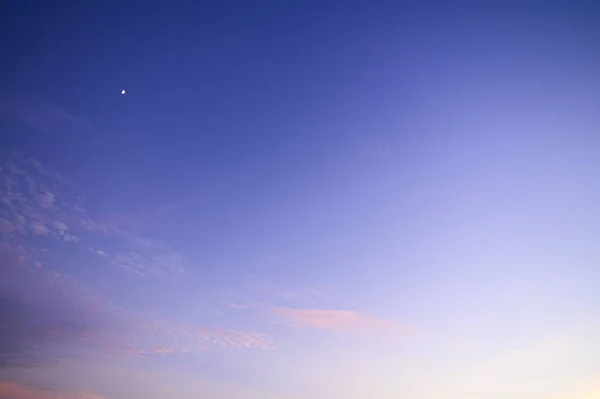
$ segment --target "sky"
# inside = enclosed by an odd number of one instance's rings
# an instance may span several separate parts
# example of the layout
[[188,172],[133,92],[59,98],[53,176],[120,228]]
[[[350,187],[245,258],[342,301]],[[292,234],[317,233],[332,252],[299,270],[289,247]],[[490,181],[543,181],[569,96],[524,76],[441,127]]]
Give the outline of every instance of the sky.
[[0,168],[0,399],[342,399],[375,398],[600,399],[600,154],[600,9],[589,2],[508,2],[296,1],[205,1],[125,2],[9,1],[0,22]]

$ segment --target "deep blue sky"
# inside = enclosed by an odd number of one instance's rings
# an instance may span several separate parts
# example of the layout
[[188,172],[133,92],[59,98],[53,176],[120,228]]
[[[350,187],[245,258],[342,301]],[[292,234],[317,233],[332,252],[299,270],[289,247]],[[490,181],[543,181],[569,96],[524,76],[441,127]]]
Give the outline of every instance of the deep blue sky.
[[593,2],[522,2],[280,1],[77,2],[4,1],[0,18],[0,299],[0,317],[11,322],[0,326],[0,357],[0,398],[108,399],[221,397],[226,398],[484,398],[571,399],[596,398],[600,374],[599,275],[600,193],[600,12]]

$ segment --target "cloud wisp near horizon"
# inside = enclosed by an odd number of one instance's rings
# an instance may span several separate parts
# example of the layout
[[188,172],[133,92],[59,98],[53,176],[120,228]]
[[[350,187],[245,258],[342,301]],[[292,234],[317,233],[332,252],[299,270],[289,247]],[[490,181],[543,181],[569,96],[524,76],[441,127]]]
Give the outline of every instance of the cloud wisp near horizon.
[[[46,247],[57,241],[89,257],[97,257],[105,267],[116,267],[124,272],[148,278],[180,278],[186,274],[181,255],[166,243],[153,238],[135,235],[125,228],[141,215],[153,214],[169,207],[162,206],[154,210],[143,210],[128,216],[92,217],[86,208],[81,196],[68,192],[69,181],[60,174],[48,169],[35,159],[14,152],[2,161],[0,201],[3,205],[0,221],[2,229],[3,289],[2,306],[5,325],[3,337],[9,342],[13,354],[31,352],[22,345],[30,344],[31,349],[41,342],[92,348],[107,353],[145,357],[156,355],[185,354],[207,349],[213,346],[275,350],[275,343],[265,334],[189,325],[179,325],[160,320],[151,320],[115,305],[112,301],[98,297],[80,280],[63,272],[49,261],[54,255]],[[341,310],[296,309],[280,307],[272,308],[264,304],[256,306],[266,315],[274,314],[291,326],[302,326],[328,330],[357,331],[364,329],[401,329],[396,323],[379,319],[353,311]],[[315,299],[328,295],[321,290],[310,287],[303,287],[295,290],[254,277],[244,286],[257,288],[248,292],[265,292],[272,300],[302,304],[314,304]],[[18,281],[27,282],[35,294],[30,296],[14,292],[9,287]],[[143,252],[109,250],[110,246],[121,248],[128,247]],[[248,309],[253,307],[229,303],[228,307]],[[46,321],[36,320],[40,315],[50,319]],[[9,360],[9,353],[2,353],[4,357]]]
[[368,315],[353,311],[345,310],[296,309],[290,308],[274,308],[273,313],[286,321],[290,326],[297,327],[305,327],[333,331],[341,331],[358,332],[366,330],[385,330],[397,332],[399,334],[405,335],[409,333],[409,328],[401,326],[397,323],[391,321],[379,319]]
[[[0,176],[2,186],[0,198],[2,205],[0,224],[2,228],[0,302],[2,317],[2,351],[0,357],[4,366],[35,366],[37,361],[53,360],[71,352],[92,351],[125,356],[184,355],[207,349],[212,346],[273,350],[274,342],[264,334],[155,320],[117,305],[107,299],[101,298],[81,280],[68,274],[56,262],[56,251],[68,250],[80,253],[82,264],[89,263],[84,259],[96,257],[107,267],[115,267],[126,273],[133,273],[141,277],[164,279],[185,273],[180,255],[167,244],[155,239],[133,235],[122,228],[115,217],[106,220],[91,217],[79,197],[70,198],[63,190],[69,185],[62,176],[45,168],[37,161],[16,153],[3,160]],[[131,248],[127,253],[122,250],[109,251],[110,246]],[[63,244],[57,249],[51,250],[54,241]],[[27,286],[26,290],[15,288],[22,285]],[[98,245],[99,241],[107,242],[105,246]]]
[[101,396],[90,393],[84,392],[65,394],[57,394],[54,392],[28,386],[13,382],[0,382],[0,397],[4,398],[19,399],[34,399],[32,398],[41,399],[106,399]]

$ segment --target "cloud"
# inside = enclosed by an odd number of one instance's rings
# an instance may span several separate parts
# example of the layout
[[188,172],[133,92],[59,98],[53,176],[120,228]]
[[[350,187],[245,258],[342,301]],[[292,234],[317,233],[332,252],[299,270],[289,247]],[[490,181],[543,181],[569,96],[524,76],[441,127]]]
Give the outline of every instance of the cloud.
[[55,196],[52,192],[48,191],[45,191],[39,194],[39,203],[42,208],[48,209],[52,209],[54,205],[55,201]]
[[5,159],[0,159],[0,265],[0,368],[13,367],[25,367],[54,362],[64,357],[78,357],[98,354],[143,357],[189,355],[217,347],[270,350],[275,347],[273,341],[264,334],[170,323],[166,320],[150,320],[101,298],[78,279],[63,273],[52,263],[53,253],[58,248],[52,242],[61,242],[61,249],[79,249],[123,270],[140,275],[164,278],[185,273],[184,258],[169,245],[154,238],[135,235],[127,231],[127,223],[116,223],[93,217],[85,208],[83,198],[71,190],[68,180],[40,164],[19,154],[13,154]]
[[209,350],[213,347],[245,349],[255,349],[268,351],[275,349],[275,344],[267,335],[259,333],[242,332],[225,329],[216,329],[186,325],[179,325],[162,321],[146,322],[142,321],[128,329],[128,333],[118,336],[114,335],[102,338],[108,342],[108,350],[113,353],[121,355],[148,358],[155,357],[191,355]]
[[0,251],[3,266],[0,270],[0,367],[25,367],[41,363],[53,362],[62,356],[71,354],[78,351],[84,342],[91,351],[100,346],[89,346],[86,337],[97,335],[109,331],[118,331],[122,329],[124,317],[107,301],[103,300],[74,278],[53,270],[43,269],[31,264],[27,254],[21,247],[10,247],[4,246]]
[[68,229],[68,227],[64,222],[58,221],[54,221],[52,224],[54,229],[59,232],[64,234]]
[[358,332],[370,330],[384,330],[397,332],[406,335],[412,334],[412,329],[401,326],[395,322],[377,318],[354,311],[344,310],[328,310],[306,309],[276,308],[272,311],[291,326],[298,327],[305,327],[322,330],[350,332]]
[[[57,240],[86,249],[93,248],[90,252],[122,270],[140,275],[164,278],[185,273],[185,262],[182,256],[169,245],[151,237],[141,237],[128,232],[127,228],[137,220],[143,220],[172,208],[166,206],[143,210],[129,217],[93,217],[86,209],[82,196],[73,191],[68,181],[61,175],[45,167],[38,161],[13,152],[9,157],[0,160],[0,231],[15,242],[20,242],[18,235],[25,237],[30,235]],[[114,249],[112,257],[107,251],[98,249],[98,241],[106,242],[108,237]]]
[[[2,266],[0,269],[0,275],[7,272],[9,269],[9,265],[13,267],[25,267],[30,263],[31,259],[31,255],[26,251],[22,245],[15,244],[8,241],[3,241],[5,242],[0,242],[0,263]],[[2,280],[0,280],[0,288],[2,285]]]
[[182,274],[185,270],[182,256],[178,254],[169,252],[150,253],[145,255],[132,251],[118,253],[111,261],[111,263],[127,271],[143,276],[154,276],[162,278],[166,278],[171,275]]
[[78,357],[99,354],[149,358],[157,356],[193,355],[214,347],[267,350],[276,348],[270,337],[260,333],[211,328],[195,325],[172,323],[166,320],[154,320],[144,317],[101,298],[77,279],[50,269],[42,269],[32,266],[27,253],[22,247],[3,244],[0,248],[0,261],[4,265],[0,270],[0,368],[15,367],[26,367],[54,362],[63,357]]
[[155,321],[151,323],[143,324],[139,328],[138,341],[129,347],[129,354],[145,356],[159,356],[191,354],[209,349],[214,347],[245,349],[274,350],[276,345],[267,335],[259,333],[243,332],[226,329],[218,329],[189,325],[182,325],[174,324],[163,321]]
[[74,393],[68,394],[60,393],[29,386],[11,381],[0,381],[0,399],[105,399],[104,397],[94,394],[86,392]]
[[89,247],[88,250],[94,254],[104,258],[110,258],[110,256],[106,251],[102,250],[103,249]]
[[32,221],[30,225],[30,229],[34,234],[39,235],[46,236],[50,234],[51,233],[50,229],[43,224],[43,222],[37,221]]

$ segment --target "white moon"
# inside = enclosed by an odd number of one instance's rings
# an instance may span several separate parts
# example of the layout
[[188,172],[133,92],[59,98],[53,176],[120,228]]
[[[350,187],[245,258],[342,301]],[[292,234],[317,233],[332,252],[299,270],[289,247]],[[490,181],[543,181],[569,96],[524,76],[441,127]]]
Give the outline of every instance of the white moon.
[[126,93],[124,89],[121,91],[122,96],[123,95]]

